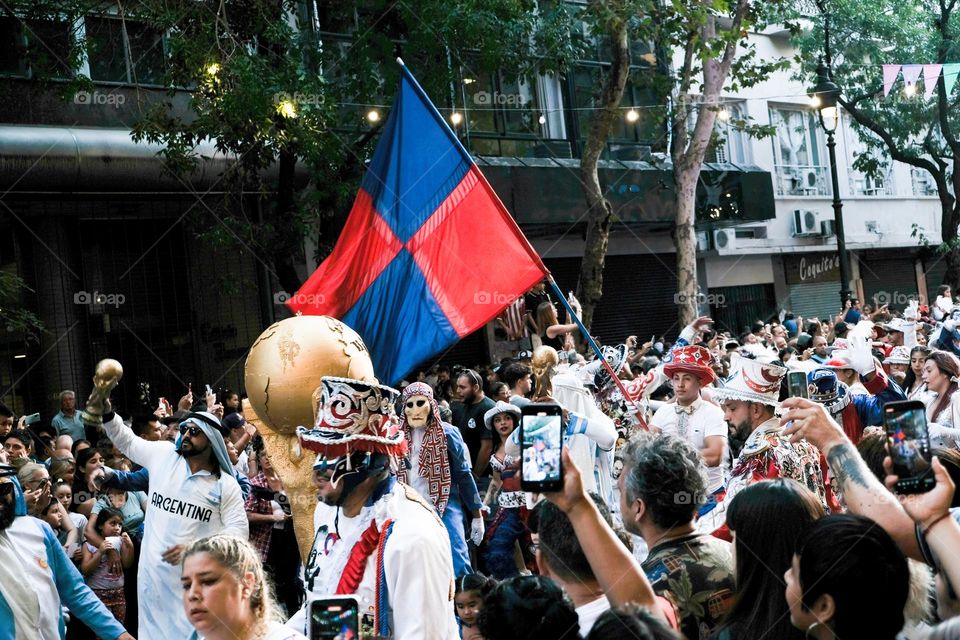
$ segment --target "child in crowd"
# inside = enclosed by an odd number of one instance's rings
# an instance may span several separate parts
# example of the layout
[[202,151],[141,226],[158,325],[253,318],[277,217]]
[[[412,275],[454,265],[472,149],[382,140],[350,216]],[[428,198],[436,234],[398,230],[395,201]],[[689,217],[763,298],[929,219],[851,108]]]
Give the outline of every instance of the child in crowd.
[[[61,504],[76,528],[78,533],[77,546],[74,548],[79,552],[85,539],[84,532],[88,521],[87,517],[79,513],[69,510],[72,503],[72,487],[70,483],[59,479],[54,482],[56,482],[53,493],[53,499]],[[75,562],[79,562],[82,554],[79,553],[73,558]],[[65,539],[58,535],[62,544],[66,544]]]
[[477,627],[477,619],[482,608],[484,599],[497,584],[496,580],[479,573],[470,573],[457,578],[456,583],[455,608],[457,617],[461,627],[461,636],[463,640],[484,640]]
[[122,531],[123,514],[111,507],[105,507],[99,512],[99,516],[94,526],[96,533],[103,538],[102,545],[96,547],[87,542],[83,545],[83,557],[80,568],[81,572],[86,578],[87,584],[116,618],[119,622],[123,622],[126,614],[126,603],[124,593],[124,576],[122,572],[111,573],[109,555],[118,552],[124,569],[131,567],[134,557],[133,543],[127,533]]
[[41,513],[41,518],[52,528],[60,543],[64,548],[68,556],[71,556],[75,551],[79,542],[79,533],[73,523],[65,509],[59,501],[55,500],[51,500]]

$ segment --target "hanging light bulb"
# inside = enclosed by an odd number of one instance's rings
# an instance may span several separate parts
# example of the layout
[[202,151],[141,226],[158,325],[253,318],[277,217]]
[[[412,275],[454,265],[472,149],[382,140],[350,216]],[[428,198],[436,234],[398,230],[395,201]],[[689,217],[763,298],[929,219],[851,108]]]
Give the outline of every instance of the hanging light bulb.
[[720,121],[725,122],[729,121],[731,117],[730,111],[725,108],[723,108],[718,111],[717,117]]
[[636,123],[639,119],[639,114],[634,108],[630,108],[625,114],[625,118],[628,123]]
[[296,104],[288,98],[286,98],[279,101],[276,107],[276,110],[279,115],[285,118],[291,119],[297,117],[297,111]]
[[372,109],[367,113],[366,117],[369,122],[374,123],[378,122],[380,119],[380,114],[376,109]]
[[906,84],[903,91],[904,95],[909,98],[916,96],[916,84],[914,83],[912,84]]
[[538,121],[541,125],[546,123],[546,119],[545,115],[542,114],[538,117]]
[[451,123],[455,126],[459,126],[463,120],[463,115],[458,112],[453,112],[450,117]]

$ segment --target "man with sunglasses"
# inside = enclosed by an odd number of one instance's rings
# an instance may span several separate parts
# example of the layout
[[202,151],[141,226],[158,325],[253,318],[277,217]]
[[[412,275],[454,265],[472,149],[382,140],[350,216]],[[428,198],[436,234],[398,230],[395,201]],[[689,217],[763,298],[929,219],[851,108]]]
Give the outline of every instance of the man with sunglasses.
[[493,448],[493,432],[485,426],[484,414],[495,406],[495,402],[484,395],[482,377],[473,369],[464,369],[459,374],[456,381],[456,391],[461,401],[452,406],[454,425],[459,429],[470,454],[474,474],[478,479],[485,474]]
[[149,494],[139,566],[138,602],[151,604],[139,608],[139,636],[147,638],[188,637],[193,631],[180,602],[180,559],[183,549],[194,540],[219,533],[248,537],[248,525],[240,488],[235,478],[224,440],[223,427],[215,416],[207,412],[188,413],[179,426],[177,442],[149,441],[139,437],[114,414],[104,415],[104,429],[116,448],[133,461],[146,469],[149,475]]
[[66,555],[52,529],[45,523],[35,518],[28,517],[24,497],[13,467],[0,464],[0,639],[35,638],[42,640],[59,640],[65,636],[65,626],[62,613],[64,605],[99,637],[108,639],[133,640],[85,583],[83,577]]

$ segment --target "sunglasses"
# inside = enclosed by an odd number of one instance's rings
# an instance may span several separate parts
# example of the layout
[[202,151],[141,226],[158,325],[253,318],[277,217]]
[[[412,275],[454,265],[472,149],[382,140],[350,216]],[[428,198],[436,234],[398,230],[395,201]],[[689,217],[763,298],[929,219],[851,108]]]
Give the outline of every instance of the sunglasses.
[[197,426],[184,423],[179,426],[179,432],[182,436],[188,432],[190,437],[195,437],[203,433],[202,429]]
[[427,401],[423,399],[417,400],[410,400],[405,403],[406,408],[411,409],[415,407],[420,408],[426,405]]

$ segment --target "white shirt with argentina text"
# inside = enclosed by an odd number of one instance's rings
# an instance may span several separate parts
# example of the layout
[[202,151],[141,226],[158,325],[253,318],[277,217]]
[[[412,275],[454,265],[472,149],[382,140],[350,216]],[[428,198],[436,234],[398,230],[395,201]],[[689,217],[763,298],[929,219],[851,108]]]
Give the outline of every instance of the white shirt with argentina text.
[[133,461],[149,470],[149,489],[138,575],[139,629],[137,637],[145,640],[189,637],[193,630],[184,612],[180,579],[180,566],[168,564],[162,560],[163,553],[172,546],[188,544],[200,538],[219,533],[226,533],[248,539],[249,529],[241,491],[234,476],[225,474],[216,475],[206,471],[192,473],[186,459],[177,453],[173,442],[149,442],[136,436],[117,416],[112,422],[103,425],[113,444]]

